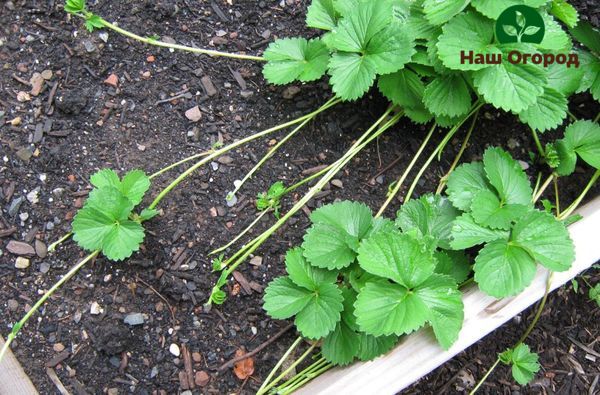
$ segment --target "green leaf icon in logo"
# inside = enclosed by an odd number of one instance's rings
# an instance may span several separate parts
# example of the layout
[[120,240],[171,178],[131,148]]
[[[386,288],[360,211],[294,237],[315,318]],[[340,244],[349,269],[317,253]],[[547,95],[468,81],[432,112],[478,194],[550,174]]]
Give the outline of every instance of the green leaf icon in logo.
[[506,9],[500,15],[496,23],[496,36],[498,41],[503,44],[508,43],[533,43],[537,44],[541,43],[544,37],[545,29],[544,20],[537,10],[531,7],[523,5],[516,5]]

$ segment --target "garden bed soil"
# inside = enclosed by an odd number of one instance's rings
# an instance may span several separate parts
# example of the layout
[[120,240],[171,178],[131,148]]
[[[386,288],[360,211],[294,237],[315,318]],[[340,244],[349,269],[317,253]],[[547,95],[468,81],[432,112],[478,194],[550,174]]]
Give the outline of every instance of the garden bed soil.
[[[259,249],[253,263],[240,266],[237,280],[228,283],[228,302],[209,311],[202,307],[215,280],[207,253],[230,240],[255,218],[254,197],[278,179],[290,184],[312,167],[333,163],[387,106],[384,100],[375,92],[358,103],[342,104],[325,113],[290,140],[242,190],[234,207],[226,207],[225,195],[283,133],[260,139],[203,168],[163,200],[161,215],[147,223],[148,234],[141,251],[125,262],[113,263],[101,258],[84,268],[36,314],[13,344],[13,351],[41,393],[50,394],[59,391],[46,372],[49,366],[72,393],[178,393],[195,380],[194,391],[202,393],[253,393],[296,335],[291,331],[253,357],[255,372],[248,380],[238,379],[230,368],[217,375],[218,367],[233,357],[238,349],[253,350],[288,324],[271,319],[263,312],[261,288],[284,271],[281,264],[285,250],[300,243],[310,210],[336,199],[362,200],[375,210],[384,202],[387,186],[405,169],[427,129],[404,121],[362,152],[331,184]],[[187,156],[210,148],[215,141],[227,143],[314,110],[331,96],[326,83],[273,87],[263,81],[259,64],[173,52],[131,42],[111,32],[88,34],[79,20],[69,20],[58,0],[5,1],[0,7],[0,151],[0,199],[3,208],[0,217],[0,332],[5,335],[47,288],[85,254],[70,240],[48,256],[43,248],[70,230],[70,220],[89,192],[88,177],[99,168],[110,167],[121,172],[139,167],[150,173]],[[89,2],[93,11],[135,32],[170,37],[179,43],[260,54],[273,38],[309,32],[303,26],[306,1],[118,1]],[[507,368],[497,370],[483,388],[490,393],[585,393],[598,383],[600,370],[580,344],[593,346],[598,337],[598,307],[587,299],[587,286],[581,280],[578,294],[568,285],[553,294],[538,326],[528,342],[540,354],[543,370],[531,387],[515,388]],[[407,393],[459,393],[483,375],[498,353],[516,342],[533,314],[530,309],[416,384]],[[479,159],[486,145],[501,145],[526,164],[532,181],[543,167],[528,159],[534,149],[529,130],[510,115],[485,107],[463,161]],[[462,133],[453,140],[440,162],[434,162],[416,190],[420,194],[434,189],[459,149]],[[583,167],[561,184],[561,201],[571,202],[591,176],[591,170]],[[15,268],[16,257],[5,248],[12,239],[38,247],[27,268]],[[571,111],[579,118],[593,118],[600,108],[588,95],[579,95],[571,102]],[[18,94],[32,89],[26,85],[34,73],[44,73],[47,80],[38,96]],[[581,13],[598,24],[598,10],[593,1],[578,2]],[[202,115],[197,123],[186,119],[185,111],[198,105]],[[285,211],[301,196],[299,191],[283,201]],[[156,192],[170,180],[164,175],[152,187]],[[272,217],[260,223],[253,236],[274,222]],[[119,78],[115,87],[105,81],[112,73]],[[598,270],[591,270],[590,283],[600,281]],[[165,100],[180,92],[192,94],[177,100]],[[143,324],[131,326],[123,320],[142,319]],[[391,216],[401,202],[397,199],[387,213]],[[169,350],[178,345],[179,357]]]

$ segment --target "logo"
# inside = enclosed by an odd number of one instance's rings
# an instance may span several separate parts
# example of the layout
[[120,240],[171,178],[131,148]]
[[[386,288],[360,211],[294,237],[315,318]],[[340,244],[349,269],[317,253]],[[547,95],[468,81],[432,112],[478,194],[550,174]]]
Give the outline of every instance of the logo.
[[500,15],[496,23],[496,37],[499,43],[503,44],[512,43],[531,43],[538,44],[542,42],[545,32],[545,25],[542,16],[533,8],[523,5],[516,5],[508,8]]

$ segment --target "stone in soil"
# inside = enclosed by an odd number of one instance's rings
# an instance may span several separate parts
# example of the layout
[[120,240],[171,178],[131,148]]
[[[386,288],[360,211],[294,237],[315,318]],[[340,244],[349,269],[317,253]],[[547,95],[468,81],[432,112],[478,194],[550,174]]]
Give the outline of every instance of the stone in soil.
[[185,115],[187,119],[193,122],[197,122],[201,120],[202,116],[202,114],[198,106],[196,106],[189,109],[185,112]]
[[115,88],[118,87],[119,79],[117,75],[115,74],[111,74],[104,80],[104,84]]
[[24,256],[31,256],[35,255],[35,249],[30,245],[26,243],[12,240],[7,244],[6,248],[9,252],[15,255]]
[[90,308],[90,314],[94,315],[98,315],[102,313],[103,309],[101,307],[98,303],[94,301],[91,305]]
[[17,257],[16,261],[15,262],[15,268],[22,270],[27,268],[30,266],[30,262],[29,259],[22,257]]
[[195,375],[194,380],[196,385],[202,387],[206,386],[209,382],[210,380],[210,376],[204,371],[197,371]]
[[209,97],[216,95],[218,93],[210,77],[208,76],[203,76],[201,79],[201,83],[206,93]]
[[180,349],[178,345],[174,343],[172,343],[169,348],[169,352],[173,355],[177,357],[181,356],[180,355]]
[[36,239],[34,243],[35,249],[35,251],[38,257],[43,258],[45,258],[47,255],[47,248],[46,244],[41,241]]
[[65,346],[61,343],[57,343],[53,345],[53,350],[56,352],[62,352],[65,348]]
[[132,313],[127,315],[124,319],[124,323],[125,323],[131,326],[141,325],[144,324],[145,320],[143,314],[139,313]]

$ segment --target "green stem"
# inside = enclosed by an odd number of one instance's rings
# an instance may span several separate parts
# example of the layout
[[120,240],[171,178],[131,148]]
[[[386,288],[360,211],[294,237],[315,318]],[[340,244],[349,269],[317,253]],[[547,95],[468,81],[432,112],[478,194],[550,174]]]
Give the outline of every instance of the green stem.
[[569,111],[567,111],[567,113],[574,123],[575,122],[578,120],[576,116]]
[[[283,216],[272,226],[245,246],[235,254],[236,260],[231,264],[232,259],[227,260],[228,269],[223,273],[221,278],[226,278],[251,254],[292,216],[298,211],[317,193],[357,154],[368,144],[396,123],[402,115],[401,112],[395,115],[381,127],[377,128],[389,115],[394,109],[390,108],[368,129],[338,161],[336,161],[329,171]],[[212,303],[212,295],[221,289],[218,283],[213,289],[208,303]]]
[[295,361],[269,384],[265,386],[258,390],[257,395],[261,395],[264,394],[276,384],[280,381],[305,359],[313,350],[316,346],[316,343],[310,346],[301,356],[300,358]]
[[555,176],[554,174],[551,174],[542,185],[539,189],[537,193],[534,195],[532,200],[534,203],[538,201],[548,187],[551,183]]
[[291,192],[314,179],[315,179],[328,172],[335,164],[336,163],[333,163],[319,171],[303,179],[289,187],[285,190],[284,194],[287,194]]
[[441,178],[440,182],[436,191],[436,194],[441,194],[445,186],[450,175],[458,165],[463,154],[467,147],[475,126],[477,120],[479,115],[479,108],[473,118],[470,126],[463,142],[450,168],[446,174]]
[[379,217],[383,214],[390,203],[400,190],[409,173],[410,173],[430,140],[435,130],[436,130],[437,124],[434,123],[429,132],[422,143],[419,149],[408,166],[398,180],[393,189],[383,204],[380,208],[375,217],[375,218]]
[[530,128],[532,132],[532,136],[534,140],[536,146],[539,152],[540,157],[545,159],[546,153],[545,155],[545,151],[541,143],[537,132],[534,128]]
[[325,358],[321,357],[303,370],[299,373],[276,388],[278,393],[294,385],[298,382],[302,380],[306,377],[312,377],[312,374],[328,363]]
[[235,237],[235,238],[225,245],[210,252],[209,255],[213,255],[223,251],[227,249],[229,247],[234,244],[247,233],[261,220],[263,216],[272,210],[268,209],[262,211],[253,222]]
[[331,99],[324,105],[315,111],[291,121],[279,125],[254,134],[217,150],[214,150],[203,159],[196,163],[180,175],[174,180],[164,189],[159,194],[154,200],[149,207],[150,209],[154,209],[167,194],[191,174],[200,167],[223,154],[249,142],[272,133],[304,121],[313,117],[330,107],[331,103],[335,101],[335,99]]
[[535,187],[534,185],[532,196],[535,196],[537,193],[539,189],[541,181],[542,176],[542,172],[539,172],[536,180]]
[[477,384],[469,394],[469,395],[473,395],[478,391],[482,384],[486,381],[489,376],[494,370],[500,362],[500,358],[498,357],[495,362],[488,371]]
[[302,341],[302,337],[301,336],[296,339],[280,359],[275,366],[271,371],[261,386],[256,393],[260,393],[269,383],[271,379],[283,363],[300,343]]
[[[194,53],[202,54],[219,57],[225,57],[243,60],[262,61],[266,61],[266,59],[262,57],[249,55],[230,53],[207,49],[197,48],[155,40],[147,37],[143,37],[119,27],[115,24],[111,23],[100,17],[99,18],[101,25],[122,35],[146,44],[151,45]],[[87,17],[94,15],[88,12],[87,11]]]
[[35,312],[39,309],[50,296],[76,273],[87,263],[99,254],[100,250],[96,250],[90,254],[78,263],[48,290],[44,294],[34,305],[19,322],[14,325],[12,331],[7,337],[6,341],[0,353],[0,360],[1,362],[10,345],[21,329]]
[[560,215],[560,201],[559,196],[558,181],[558,177],[555,176],[553,179],[554,189],[555,196],[556,216],[559,217]]
[[65,241],[72,236],[73,232],[69,232],[63,236],[59,239],[48,246],[47,251],[49,252],[53,252],[56,248],[57,246],[61,244]]
[[441,155],[446,145],[451,139],[461,126],[472,116],[477,113],[480,109],[485,103],[481,102],[480,98],[473,106],[470,112],[457,124],[451,128],[451,133],[449,132],[440,144],[438,152],[438,160],[441,160]]
[[[253,175],[266,161],[272,157],[274,153],[299,131],[308,123],[314,119],[320,112],[316,112],[311,114],[312,116],[306,119],[273,147],[244,177],[241,181],[229,195],[234,196],[241,188]],[[338,103],[342,100],[334,98],[327,102],[321,109],[323,111],[330,108]]]
[[600,177],[600,170],[596,170],[596,171],[587,185],[578,198],[560,215],[559,219],[561,220],[569,217],[578,207],[589,191],[595,183]]
[[[537,310],[533,320],[529,325],[524,333],[519,340],[513,347],[513,349],[523,343],[528,337],[540,318],[546,303],[550,290],[552,280],[553,276],[553,272],[549,270],[548,276],[546,281],[546,285],[544,295]],[[496,368],[500,361],[500,357],[498,357],[496,361],[484,376],[477,384],[475,388],[470,392],[470,395],[475,394],[480,387],[487,379],[494,369]]]
[[291,385],[288,385],[282,388],[278,388],[277,394],[284,395],[290,394],[307,383],[326,371],[332,368],[334,366],[330,363],[326,363],[314,371],[305,375],[301,377],[302,378]]
[[550,290],[552,280],[554,272],[549,271],[547,279],[546,284],[545,292],[541,302],[532,321],[528,327],[515,346],[516,347],[525,341],[539,320],[545,306]]
[[209,155],[215,151],[211,149],[211,150],[190,156],[179,161],[169,165],[156,172],[149,176],[150,181],[151,180],[156,177],[170,170],[195,159]]
[[600,121],[600,111],[594,119],[593,122],[596,123],[599,121]]

